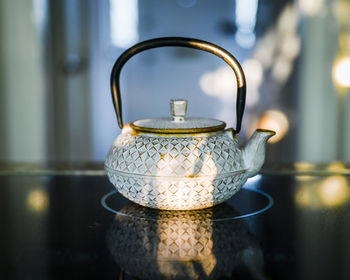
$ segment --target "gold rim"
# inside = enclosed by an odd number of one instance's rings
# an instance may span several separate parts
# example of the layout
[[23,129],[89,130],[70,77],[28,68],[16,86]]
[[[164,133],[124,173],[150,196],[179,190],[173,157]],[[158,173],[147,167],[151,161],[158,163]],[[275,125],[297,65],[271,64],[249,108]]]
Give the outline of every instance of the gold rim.
[[226,123],[223,123],[219,125],[215,126],[199,128],[176,129],[163,129],[153,128],[141,127],[133,124],[132,122],[130,125],[132,129],[136,130],[136,131],[153,133],[168,134],[177,134],[196,133],[201,133],[214,132],[222,130],[226,127]]

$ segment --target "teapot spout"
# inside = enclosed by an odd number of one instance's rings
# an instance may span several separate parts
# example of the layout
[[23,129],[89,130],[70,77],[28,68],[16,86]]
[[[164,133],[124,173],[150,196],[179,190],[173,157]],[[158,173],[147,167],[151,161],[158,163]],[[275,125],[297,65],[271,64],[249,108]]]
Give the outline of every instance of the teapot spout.
[[247,143],[243,150],[243,158],[248,177],[251,177],[257,174],[260,170],[264,162],[265,158],[266,143],[268,139],[276,134],[274,131],[263,129],[257,129],[250,138]]

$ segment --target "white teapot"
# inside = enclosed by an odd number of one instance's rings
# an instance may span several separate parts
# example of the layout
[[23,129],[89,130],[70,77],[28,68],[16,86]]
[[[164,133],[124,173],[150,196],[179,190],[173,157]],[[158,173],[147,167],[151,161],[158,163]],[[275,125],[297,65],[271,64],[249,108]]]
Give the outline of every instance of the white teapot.
[[[125,51],[118,59],[114,65],[111,76],[111,83],[112,95],[119,125],[122,131],[113,144],[107,156],[105,163],[105,169],[109,179],[120,193],[133,202],[148,207],[166,210],[184,210],[206,208],[220,203],[230,198],[242,187],[248,178],[257,174],[263,164],[265,156],[265,142],[276,133],[269,130],[259,129],[253,134],[245,147],[242,148],[236,135],[240,130],[245,104],[246,87],[244,73],[239,63],[229,52],[213,44],[196,39],[176,37],[165,37],[142,42]],[[130,124],[123,124],[122,117],[119,78],[121,70],[126,61],[134,55],[144,50],[167,46],[177,46],[198,49],[215,54],[228,63],[235,73],[237,82],[237,124],[235,130],[231,128],[225,129],[226,125],[223,121],[205,118],[185,118],[187,105],[186,100],[171,100],[171,107],[172,117],[137,120]]]

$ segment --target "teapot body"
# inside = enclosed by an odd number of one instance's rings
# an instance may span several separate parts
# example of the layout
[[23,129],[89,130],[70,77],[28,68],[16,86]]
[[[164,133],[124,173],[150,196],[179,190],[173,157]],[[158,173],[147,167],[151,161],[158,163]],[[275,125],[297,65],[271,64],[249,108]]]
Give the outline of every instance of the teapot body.
[[105,162],[105,168],[109,179],[121,194],[135,203],[148,207],[167,210],[184,210],[206,208],[220,203],[226,200],[236,193],[247,180],[247,176],[238,139],[229,130],[212,133],[190,134],[179,135],[173,134],[138,133],[130,129],[124,129],[112,146]]

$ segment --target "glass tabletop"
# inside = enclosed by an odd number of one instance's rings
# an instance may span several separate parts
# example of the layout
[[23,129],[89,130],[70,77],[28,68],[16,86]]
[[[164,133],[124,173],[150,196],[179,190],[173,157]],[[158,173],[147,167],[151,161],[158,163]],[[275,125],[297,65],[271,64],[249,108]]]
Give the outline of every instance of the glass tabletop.
[[294,169],[276,172],[271,169],[249,180],[240,192],[223,204],[208,209],[189,211],[157,211],[135,205],[116,193],[103,172],[85,174],[79,173],[62,174],[44,173],[3,173],[0,177],[0,259],[0,279],[206,279],[349,279],[350,275],[350,202],[349,175],[346,170],[328,169],[320,172],[305,165],[300,170]]

